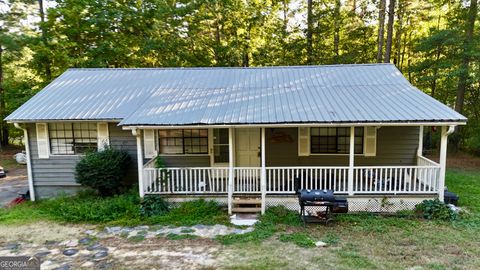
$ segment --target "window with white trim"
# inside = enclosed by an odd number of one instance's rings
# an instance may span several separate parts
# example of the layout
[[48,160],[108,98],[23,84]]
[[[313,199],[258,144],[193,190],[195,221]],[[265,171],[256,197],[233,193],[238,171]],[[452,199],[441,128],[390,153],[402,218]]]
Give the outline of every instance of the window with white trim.
[[[350,145],[350,127],[312,127],[310,130],[310,154],[348,154]],[[354,154],[363,154],[364,140],[364,127],[355,127],[354,150]]]
[[208,154],[208,129],[169,129],[167,130],[159,130],[159,136],[160,154]]
[[50,150],[51,154],[58,155],[70,155],[81,154],[90,151],[97,151],[98,144],[97,143],[97,123],[85,122],[80,123],[48,123]]

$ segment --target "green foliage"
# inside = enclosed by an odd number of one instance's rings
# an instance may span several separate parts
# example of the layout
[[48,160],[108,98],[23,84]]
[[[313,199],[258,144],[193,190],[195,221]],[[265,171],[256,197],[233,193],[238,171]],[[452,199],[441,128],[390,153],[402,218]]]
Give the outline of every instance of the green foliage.
[[279,225],[279,224],[293,226],[298,226],[302,225],[302,222],[300,221],[298,213],[295,211],[289,210],[284,206],[276,206],[272,207],[269,207],[265,212],[265,213],[260,219],[261,222],[270,224]]
[[108,196],[119,193],[127,188],[127,184],[121,182],[126,173],[129,165],[131,161],[130,157],[126,151],[117,150],[112,148],[106,148],[105,150],[98,152],[90,152],[77,163],[75,170],[75,175],[77,182],[85,186],[90,187],[98,191],[101,196]]
[[273,236],[278,230],[282,226],[292,226],[296,227],[302,224],[300,221],[298,214],[294,211],[289,210],[283,206],[275,206],[267,209],[264,215],[260,217],[258,222],[254,225],[254,231],[248,233],[242,234],[234,234],[217,237],[218,240],[225,244],[230,244],[250,242],[260,242],[269,238]]
[[76,223],[106,223],[114,221],[134,219],[138,219],[139,217],[138,209],[139,199],[138,195],[132,192],[133,193],[104,198],[89,195],[85,196],[82,195],[71,197],[66,196],[49,200],[41,201],[39,206],[42,212],[55,220]]
[[298,246],[308,248],[315,247],[315,241],[310,238],[307,234],[303,233],[292,233],[290,234],[280,234],[279,239],[282,242],[291,242],[297,245]]
[[229,221],[228,215],[226,214],[225,210],[220,207],[217,202],[209,200],[199,199],[181,203],[178,207],[174,207],[166,214],[158,216],[152,216],[149,220],[156,224],[161,224],[181,226],[189,226],[197,224],[211,225],[216,224],[227,224]]
[[188,234],[178,234],[170,233],[165,237],[169,240],[177,240],[192,239],[196,239],[197,237],[196,235]]
[[166,214],[169,210],[169,204],[161,197],[157,195],[147,195],[142,199],[141,203],[140,210],[141,215],[145,217],[149,217],[158,215],[162,215]]
[[427,219],[433,219],[449,221],[457,219],[458,215],[443,202],[437,199],[432,200],[425,200],[421,203],[416,206],[416,212],[424,218]]
[[324,242],[330,245],[335,245],[339,243],[340,241],[340,239],[338,235],[333,233],[327,233],[323,239],[321,240]]

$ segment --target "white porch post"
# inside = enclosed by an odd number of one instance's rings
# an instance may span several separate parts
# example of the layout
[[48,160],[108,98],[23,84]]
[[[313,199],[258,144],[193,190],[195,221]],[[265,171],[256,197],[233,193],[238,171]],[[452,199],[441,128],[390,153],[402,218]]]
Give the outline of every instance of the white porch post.
[[21,127],[19,123],[14,123],[14,126],[19,129],[21,129],[24,131],[24,135],[23,139],[25,147],[26,162],[27,168],[27,175],[29,190],[30,198],[31,202],[36,200],[34,187],[33,182],[32,170],[31,163],[31,154],[30,150],[28,132],[27,128],[22,126]]
[[444,201],[445,177],[446,169],[446,162],[447,148],[448,136],[452,133],[453,133],[455,126],[450,126],[447,131],[447,126],[442,126],[441,129],[441,134],[440,155],[440,162],[439,160],[440,166],[439,187],[438,193],[440,201]]
[[417,156],[419,157],[423,155],[423,140],[424,130],[424,126],[419,126],[419,139],[418,143]]
[[265,213],[266,201],[266,160],[265,133],[265,128],[261,128],[261,201],[262,199],[261,208],[261,213],[263,214]]
[[349,161],[348,180],[348,193],[351,197],[354,193],[353,189],[354,173],[354,154],[355,136],[354,131],[355,133],[355,127],[351,126],[353,127],[350,127],[350,134]]
[[143,178],[143,153],[141,135],[141,131],[137,129],[133,129],[132,132],[135,137],[136,135],[137,151],[137,159],[138,173],[139,193],[140,197],[143,198],[145,194]]
[[230,216],[232,213],[233,190],[234,175],[233,168],[234,167],[233,160],[233,128],[229,128],[229,162],[228,189],[228,212]]

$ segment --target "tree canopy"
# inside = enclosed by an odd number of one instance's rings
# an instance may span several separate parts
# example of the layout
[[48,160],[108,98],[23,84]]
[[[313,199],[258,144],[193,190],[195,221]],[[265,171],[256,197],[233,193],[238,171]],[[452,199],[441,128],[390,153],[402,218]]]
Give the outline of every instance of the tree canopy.
[[[53,79],[70,67],[124,67],[237,66],[291,65],[390,62],[396,65],[412,84],[469,117],[469,125],[461,130],[457,138],[458,145],[468,150],[480,152],[480,45],[478,0],[224,0],[62,0],[52,1],[36,0],[0,0],[0,116],[3,118]],[[4,146],[14,134],[4,121],[0,123],[0,141]]]

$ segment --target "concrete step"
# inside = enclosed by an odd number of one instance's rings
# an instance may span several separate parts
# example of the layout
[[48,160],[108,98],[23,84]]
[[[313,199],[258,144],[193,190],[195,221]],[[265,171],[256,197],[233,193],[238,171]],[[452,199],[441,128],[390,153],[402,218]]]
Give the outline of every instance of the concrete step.
[[233,209],[232,207],[232,212],[237,213],[252,213],[261,212],[261,208],[259,207],[234,207]]

